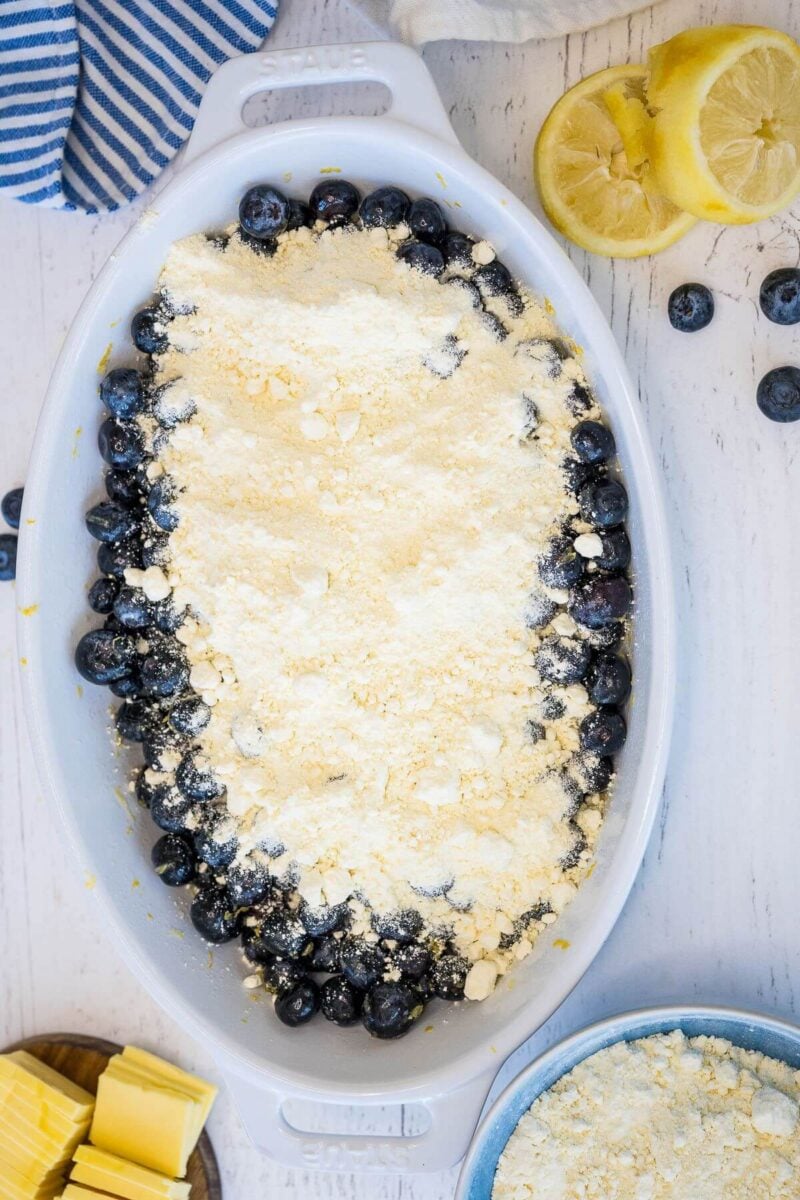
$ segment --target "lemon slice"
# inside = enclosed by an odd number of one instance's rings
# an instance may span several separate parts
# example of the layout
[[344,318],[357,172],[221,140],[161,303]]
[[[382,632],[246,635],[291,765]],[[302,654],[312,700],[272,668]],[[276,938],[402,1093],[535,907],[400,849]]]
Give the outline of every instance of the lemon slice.
[[700,218],[726,223],[750,223],[784,209],[800,191],[800,45],[786,34],[765,28],[731,25],[688,30],[650,51],[646,102],[654,115],[650,143],[653,169],[663,192],[676,204]]
[[635,257],[657,253],[681,237],[694,223],[695,218],[682,211],[656,189],[648,161],[644,122],[648,120],[644,105],[645,65],[626,65],[597,72],[568,91],[551,110],[538,137],[534,153],[535,178],[544,209],[557,229],[583,248],[609,257]]

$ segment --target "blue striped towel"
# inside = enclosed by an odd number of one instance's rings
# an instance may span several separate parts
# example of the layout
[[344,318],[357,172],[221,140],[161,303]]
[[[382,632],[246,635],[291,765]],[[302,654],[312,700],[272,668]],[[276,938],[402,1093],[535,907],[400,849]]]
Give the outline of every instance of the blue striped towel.
[[273,25],[279,0],[76,0],[48,5],[38,0],[0,0],[0,192],[24,202],[92,213],[115,210],[146,190],[190,134],[204,86],[217,66],[233,55],[257,49]]

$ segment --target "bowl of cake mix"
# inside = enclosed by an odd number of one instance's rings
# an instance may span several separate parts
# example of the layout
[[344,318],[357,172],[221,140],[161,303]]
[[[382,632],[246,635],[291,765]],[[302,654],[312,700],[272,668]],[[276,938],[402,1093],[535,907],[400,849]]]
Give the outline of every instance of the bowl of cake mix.
[[624,1014],[597,1023],[559,1043],[525,1069],[504,1091],[482,1123],[464,1164],[456,1200],[529,1200],[537,1195],[557,1200],[599,1196],[651,1200],[690,1196],[695,1200],[791,1200],[800,1184],[800,1028],[769,1017],[730,1009],[674,1006]]
[[[19,600],[23,680],[43,781],[65,818],[77,859],[122,952],[157,999],[220,1058],[256,1143],[282,1160],[305,1166],[434,1169],[459,1160],[499,1062],[552,1013],[595,956],[627,897],[655,817],[668,742],[673,688],[672,590],[660,486],[638,403],[610,331],[574,268],[527,209],[460,149],[421,61],[408,49],[383,44],[247,56],[226,66],[211,84],[183,168],[127,237],[94,286],[66,342],[42,417],[29,475]],[[383,189],[399,189],[412,206],[431,200],[462,243],[442,241],[442,269],[414,231],[360,221],[286,224],[275,245],[254,247],[237,212],[255,187],[270,184],[296,205],[346,181],[364,204]],[[349,79],[380,79],[395,96],[386,118],[296,121],[254,130],[241,125],[242,104],[264,88]],[[284,1097],[424,1102],[429,1128],[408,1139],[305,1136],[282,1117]],[[303,995],[277,1008],[311,957],[358,992],[359,1020],[315,1019],[300,1031]],[[635,684],[623,712],[586,698],[587,663],[604,654],[626,658]],[[135,729],[142,681],[163,707],[165,737],[146,737],[144,782],[130,788],[141,762],[113,732]],[[136,363],[129,334],[134,317],[138,347],[165,341],[148,376],[148,410],[133,422]],[[154,525],[144,558],[129,559],[128,488],[139,489]],[[416,998],[409,1022],[386,1007],[401,994]],[[161,836],[192,842],[189,868]],[[603,642],[619,605],[624,643]],[[377,594],[375,563],[391,563],[391,581]],[[602,470],[586,476],[572,436]],[[594,582],[611,578],[596,621]],[[621,568],[597,565],[629,543]],[[114,478],[103,485],[96,440]],[[105,672],[112,698],[88,684]],[[345,929],[326,924],[346,904]],[[565,543],[550,517],[570,526]],[[605,546],[604,519],[618,540]],[[254,862],[269,876],[265,895]]]

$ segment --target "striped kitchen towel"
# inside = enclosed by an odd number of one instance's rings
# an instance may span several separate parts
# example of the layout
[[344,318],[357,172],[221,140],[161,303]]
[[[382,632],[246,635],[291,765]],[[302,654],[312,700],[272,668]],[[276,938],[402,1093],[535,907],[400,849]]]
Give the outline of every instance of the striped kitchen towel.
[[36,0],[0,0],[0,193],[31,204],[95,213],[114,210],[143,192],[170,161],[190,133],[206,82],[217,66],[233,55],[257,49],[273,25],[279,0],[86,0],[49,4]]

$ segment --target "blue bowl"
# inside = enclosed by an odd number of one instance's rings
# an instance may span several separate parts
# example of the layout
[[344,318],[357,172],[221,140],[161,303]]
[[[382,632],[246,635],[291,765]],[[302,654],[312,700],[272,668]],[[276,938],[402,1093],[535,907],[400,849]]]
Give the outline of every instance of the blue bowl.
[[464,1162],[454,1200],[490,1200],[498,1161],[518,1123],[536,1099],[560,1078],[589,1056],[619,1041],[630,1041],[679,1028],[688,1038],[703,1035],[721,1037],[742,1048],[757,1051],[800,1069],[800,1028],[765,1016],[721,1007],[691,1007],[674,1006],[639,1010],[610,1018],[590,1026],[559,1043],[533,1062],[508,1085],[479,1126]]

